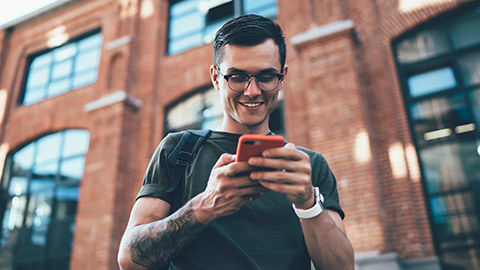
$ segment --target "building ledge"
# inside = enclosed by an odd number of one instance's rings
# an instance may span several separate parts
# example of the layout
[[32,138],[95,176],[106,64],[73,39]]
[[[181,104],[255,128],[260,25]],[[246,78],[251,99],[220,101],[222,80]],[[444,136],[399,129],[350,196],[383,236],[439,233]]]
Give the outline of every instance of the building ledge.
[[107,95],[89,103],[84,106],[84,111],[89,112],[94,111],[106,107],[111,106],[111,105],[124,102],[128,106],[134,109],[134,110],[138,110],[141,106],[141,101],[128,95],[125,91],[119,90],[115,92]]
[[351,20],[341,20],[317,27],[302,33],[298,34],[291,38],[291,42],[295,47],[299,47],[307,44],[313,41],[321,41],[329,39],[337,36],[352,33],[353,35],[353,30],[355,26],[354,22]]

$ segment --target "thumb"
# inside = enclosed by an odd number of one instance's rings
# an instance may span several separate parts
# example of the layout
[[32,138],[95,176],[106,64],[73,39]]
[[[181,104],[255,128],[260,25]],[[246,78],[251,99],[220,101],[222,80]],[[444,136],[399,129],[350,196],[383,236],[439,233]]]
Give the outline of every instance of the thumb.
[[226,165],[232,163],[235,159],[235,155],[230,154],[226,153],[225,153],[221,155],[215,164],[213,168],[218,168]]

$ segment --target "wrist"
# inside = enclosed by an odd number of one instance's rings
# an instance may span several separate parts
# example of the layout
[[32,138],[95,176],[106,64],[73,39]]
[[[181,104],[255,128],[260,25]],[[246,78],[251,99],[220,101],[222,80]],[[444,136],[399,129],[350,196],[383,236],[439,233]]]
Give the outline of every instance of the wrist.
[[202,195],[202,193],[192,199],[193,209],[194,211],[198,221],[204,224],[207,224],[211,222],[216,219],[217,216],[216,216],[215,212],[207,207],[205,206],[207,205],[206,200]]
[[295,213],[299,218],[304,219],[308,219],[313,218],[321,214],[324,210],[323,201],[323,197],[320,193],[318,187],[315,187],[314,191],[315,197],[314,205],[312,207],[305,209],[297,208],[295,204],[292,204],[293,209]]

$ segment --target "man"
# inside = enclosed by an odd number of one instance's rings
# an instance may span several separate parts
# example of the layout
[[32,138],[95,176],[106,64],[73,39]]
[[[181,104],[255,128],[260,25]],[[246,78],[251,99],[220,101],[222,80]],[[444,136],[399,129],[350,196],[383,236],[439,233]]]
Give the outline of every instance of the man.
[[[271,134],[269,127],[269,117],[276,104],[279,92],[283,89],[288,67],[285,63],[286,49],[281,28],[270,20],[257,15],[245,15],[230,20],[218,30],[214,43],[214,63],[210,68],[210,74],[213,85],[220,94],[224,115],[221,125],[201,147],[186,171],[181,195],[183,206],[172,211],[173,196],[166,191],[172,178],[174,169],[168,166],[167,157],[180,139],[182,133],[170,134],[161,142],[151,161],[120,246],[118,259],[121,269],[157,269],[169,264],[172,269],[310,269],[312,261],[317,269],[354,269],[353,249],[347,237],[342,220],[343,212],[339,205],[335,179],[326,162],[320,154],[288,143],[284,147],[271,149],[264,152],[262,157],[251,158],[246,162],[235,162],[235,152],[239,134]],[[318,187],[323,195],[325,209],[322,213],[320,203],[316,199],[314,186]],[[254,171],[260,167],[265,167],[273,170]]]

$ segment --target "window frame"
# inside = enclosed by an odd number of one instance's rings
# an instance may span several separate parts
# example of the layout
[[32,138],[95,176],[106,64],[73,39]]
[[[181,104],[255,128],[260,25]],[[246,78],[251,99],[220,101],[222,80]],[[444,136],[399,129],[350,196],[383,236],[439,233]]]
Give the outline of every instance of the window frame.
[[[85,32],[70,39],[66,42],[58,46],[42,49],[28,55],[27,58],[22,81],[20,94],[15,105],[19,106],[27,106],[35,104],[56,96],[93,84],[98,80],[98,69],[101,61],[103,42],[103,35],[100,27]],[[87,73],[93,71],[93,68],[86,69],[80,72],[75,72],[76,65],[76,61],[79,55],[81,55],[77,46],[76,53],[66,59],[59,61],[52,59],[50,63],[45,65],[49,65],[48,80],[45,86],[43,98],[29,103],[25,103],[25,98],[27,94],[27,86],[29,77],[32,71],[31,67],[34,60],[43,55],[46,55],[57,49],[81,42],[81,41],[98,34],[100,35],[101,39],[98,50],[99,54],[98,58],[98,62],[96,66],[96,79],[92,82],[75,87],[74,80],[75,75]],[[53,69],[56,64],[65,62],[70,58],[72,62],[71,70],[69,74],[55,79],[52,78]],[[57,82],[68,77],[70,81],[67,90],[51,95],[48,94],[48,88],[52,82]],[[94,46],[83,51],[82,53],[94,51]]]
[[[233,2],[233,13],[225,22],[229,19],[239,16],[246,13],[245,2],[247,0],[232,0],[227,2],[211,8],[207,11],[203,17],[205,24],[199,31],[191,31],[181,36],[181,37],[190,35],[196,33],[200,32],[202,39],[207,35],[206,29],[210,26],[214,24],[214,22],[210,22],[210,24],[207,24],[207,20],[208,12],[213,9],[225,4],[229,2]],[[165,55],[169,56],[172,55],[176,55],[204,45],[210,43],[203,40],[197,45],[178,50],[171,52],[171,37],[170,35],[173,16],[171,10],[173,5],[180,2],[185,0],[168,0],[168,22],[167,20],[166,48]],[[278,0],[273,0],[277,9],[275,16],[268,18],[276,19],[278,15]],[[259,7],[261,11],[262,10],[271,5],[266,4]],[[248,13],[258,13],[258,11],[251,11]],[[185,16],[185,14],[182,15]]]
[[[475,91],[480,91],[480,82],[467,86],[464,84],[464,80],[459,62],[460,56],[466,54],[474,52],[480,52],[480,41],[476,41],[476,43],[456,48],[453,40],[452,29],[449,24],[448,20],[459,17],[473,9],[480,9],[479,3],[468,3],[457,8],[446,12],[428,21],[417,26],[392,40],[390,46],[393,55],[399,81],[404,107],[408,121],[410,134],[417,153],[422,181],[422,189],[432,234],[435,253],[440,256],[443,265],[443,255],[449,252],[467,250],[473,248],[478,248],[478,244],[464,244],[463,246],[447,247],[442,247],[441,244],[448,235],[440,234],[434,219],[440,217],[435,215],[430,201],[434,198],[440,198],[457,194],[463,194],[464,188],[460,188],[440,191],[430,192],[427,184],[424,165],[422,161],[421,150],[426,150],[441,145],[450,144],[456,142],[468,142],[480,138],[480,119],[476,119],[473,109],[473,104],[471,96]],[[415,128],[415,123],[409,107],[419,102],[431,100],[434,98],[447,98],[456,94],[461,94],[466,108],[471,117],[475,127],[475,131],[457,135],[454,131],[451,136],[426,142],[419,142]],[[447,39],[449,47],[447,51],[442,53],[419,60],[406,63],[400,63],[398,54],[397,46],[400,42],[409,38],[424,30],[436,26],[440,26]],[[410,91],[408,84],[408,78],[413,75],[433,70],[446,66],[451,67],[457,84],[455,87],[432,92],[428,94],[412,97]],[[470,213],[465,210],[461,214],[457,208],[455,213],[444,211],[442,218],[447,218],[457,215]],[[463,235],[462,233],[461,237],[472,236],[474,234]],[[475,213],[478,209],[473,208],[471,212]]]

